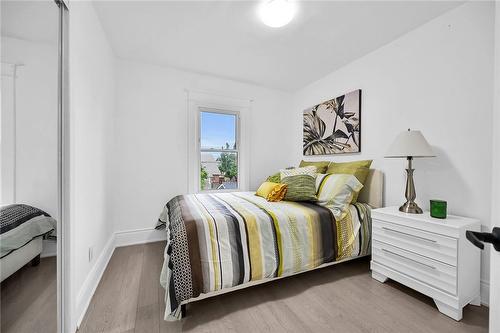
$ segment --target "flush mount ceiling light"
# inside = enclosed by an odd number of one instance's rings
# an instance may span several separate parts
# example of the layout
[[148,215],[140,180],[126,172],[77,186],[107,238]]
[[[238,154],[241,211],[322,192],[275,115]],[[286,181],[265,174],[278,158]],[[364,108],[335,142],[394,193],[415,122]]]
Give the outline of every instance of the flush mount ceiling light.
[[286,0],[266,0],[261,3],[258,8],[258,15],[264,24],[270,27],[276,28],[284,26],[292,20],[295,15],[296,11],[296,6],[293,2]]

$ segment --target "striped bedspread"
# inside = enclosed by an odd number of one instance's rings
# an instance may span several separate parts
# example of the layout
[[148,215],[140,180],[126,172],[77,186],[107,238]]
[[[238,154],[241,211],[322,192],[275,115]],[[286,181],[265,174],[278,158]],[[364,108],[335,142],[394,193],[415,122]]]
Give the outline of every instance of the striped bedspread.
[[325,263],[368,254],[370,249],[370,213],[369,206],[362,204],[350,205],[343,219],[336,221],[330,209],[311,203],[283,202],[269,202],[251,192],[232,192],[234,193],[197,194],[178,196],[167,203],[159,219],[161,225],[166,226],[168,238],[161,278],[161,283],[166,290],[166,320],[175,320],[180,318],[180,303],[203,294],[243,284],[252,281],[289,275],[302,271],[315,268]]

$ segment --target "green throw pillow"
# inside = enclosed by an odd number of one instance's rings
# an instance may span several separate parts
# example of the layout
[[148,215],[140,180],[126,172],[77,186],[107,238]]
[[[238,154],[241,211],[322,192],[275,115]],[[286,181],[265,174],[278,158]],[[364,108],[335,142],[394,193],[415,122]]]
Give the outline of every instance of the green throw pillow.
[[372,160],[357,160],[359,161],[342,162],[338,163],[336,162],[332,162],[330,163],[326,173],[339,173],[336,171],[341,170],[354,170],[358,168],[370,168],[371,164],[372,164]]
[[290,201],[317,201],[316,192],[316,181],[315,177],[308,175],[303,174],[301,175],[296,175],[284,177],[281,181],[282,184],[287,184],[287,191],[283,200]]
[[280,183],[281,181],[280,172],[279,172],[277,173],[276,173],[270,176],[265,180],[269,182]]
[[[359,160],[361,161],[356,161],[340,163],[331,162],[326,173],[329,174],[347,174],[354,175],[359,181],[363,186],[369,173],[369,169],[372,163],[372,160]],[[357,201],[358,193],[355,193],[352,201],[353,203]]]
[[321,173],[320,174],[326,173],[328,167],[330,163],[329,161],[306,161],[302,160],[299,165],[299,167],[314,166],[317,168],[317,173]]

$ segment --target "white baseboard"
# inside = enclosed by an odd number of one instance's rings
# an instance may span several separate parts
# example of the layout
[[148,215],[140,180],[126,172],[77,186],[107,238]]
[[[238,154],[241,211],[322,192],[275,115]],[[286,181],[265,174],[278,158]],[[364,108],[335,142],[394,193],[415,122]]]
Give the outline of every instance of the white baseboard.
[[97,259],[93,267],[88,274],[77,296],[76,303],[76,314],[73,318],[77,318],[76,329],[80,326],[92,298],[105,270],[114,251],[115,247],[115,234],[112,234],[99,257]]
[[120,247],[132,245],[149,243],[153,242],[166,240],[166,234],[165,230],[145,229],[135,229],[137,230],[120,231],[115,233],[115,247]]
[[166,234],[165,230],[145,229],[133,230],[116,232],[111,236],[84,282],[77,297],[76,302],[75,318],[77,319],[75,330],[79,327],[87,311],[89,305],[97,287],[116,247],[121,247],[130,245],[143,244],[153,242],[166,240]]
[[[115,232],[114,237],[114,247],[119,247],[139,244],[143,244],[155,242],[163,241],[167,239],[167,235],[165,230],[148,229],[137,229],[135,230],[131,230],[121,231]],[[41,258],[48,257],[52,257],[57,255],[57,245],[56,241],[50,240],[43,240],[43,250],[41,254]]]
[[481,304],[487,306],[489,306],[489,299],[490,289],[490,285],[489,281],[481,280],[480,285]]

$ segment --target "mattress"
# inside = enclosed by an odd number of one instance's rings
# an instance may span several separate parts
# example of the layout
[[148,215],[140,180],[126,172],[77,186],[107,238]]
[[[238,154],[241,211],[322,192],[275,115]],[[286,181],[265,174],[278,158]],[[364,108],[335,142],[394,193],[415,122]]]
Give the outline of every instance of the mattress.
[[28,263],[35,257],[41,253],[43,248],[42,242],[44,241],[39,237],[34,239],[24,246],[11,253],[3,258],[0,259],[0,281],[4,281],[8,277],[14,273]]
[[178,196],[168,202],[159,219],[161,224],[165,225],[168,235],[163,267],[160,280],[162,285],[166,290],[166,320],[175,320],[180,318],[180,304],[204,294],[226,289],[256,281],[287,276],[303,271],[313,269],[327,263],[368,254],[370,250],[370,209],[368,205],[358,203],[349,206],[343,218],[337,221],[330,210],[322,206],[311,203],[282,201],[278,202],[269,202],[251,192],[236,192],[232,193],[198,194]]

